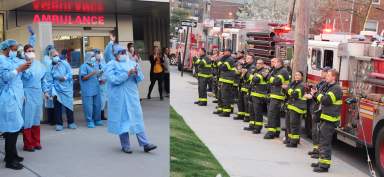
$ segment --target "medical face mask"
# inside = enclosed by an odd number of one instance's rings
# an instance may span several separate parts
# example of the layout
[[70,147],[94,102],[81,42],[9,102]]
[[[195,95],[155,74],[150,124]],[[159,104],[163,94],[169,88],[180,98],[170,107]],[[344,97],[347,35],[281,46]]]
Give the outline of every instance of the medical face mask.
[[101,60],[101,54],[97,54],[99,55],[96,55],[96,59],[99,60]]
[[91,61],[93,64],[96,60],[96,58],[94,57],[93,58],[92,56]]
[[57,63],[60,59],[59,57],[54,57],[53,60],[53,62]]
[[134,51],[134,47],[131,47],[130,50],[132,53]]
[[9,56],[9,57],[14,58],[16,57],[17,53],[18,52],[15,52],[11,50],[10,49]]
[[126,62],[127,60],[127,56],[125,55],[120,55],[119,57],[119,61],[122,62]]
[[21,55],[22,60],[23,59],[25,59],[25,54],[23,52]]
[[26,54],[25,52],[25,56],[28,58],[26,59],[34,59],[35,57],[35,53],[31,52],[27,52]]

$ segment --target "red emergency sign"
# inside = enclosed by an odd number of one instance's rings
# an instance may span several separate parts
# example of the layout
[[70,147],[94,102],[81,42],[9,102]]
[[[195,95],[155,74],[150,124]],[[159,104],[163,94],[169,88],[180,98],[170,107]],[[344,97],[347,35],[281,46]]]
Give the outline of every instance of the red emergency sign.
[[[40,22],[52,22],[52,24],[85,24],[100,25],[104,25],[104,16],[89,16],[83,15],[85,16],[78,15],[75,17],[76,16],[66,15],[48,15],[42,14],[40,18],[40,15],[36,13],[34,18],[33,23]],[[74,18],[75,20],[75,21],[73,20]]]

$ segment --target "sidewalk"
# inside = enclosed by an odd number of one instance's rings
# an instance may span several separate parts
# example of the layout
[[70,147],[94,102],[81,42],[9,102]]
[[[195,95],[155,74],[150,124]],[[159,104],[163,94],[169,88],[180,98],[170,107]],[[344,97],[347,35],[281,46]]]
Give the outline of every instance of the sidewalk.
[[[255,135],[248,131],[244,131],[243,127],[248,126],[248,123],[233,120],[234,113],[229,119],[212,114],[217,104],[212,104],[213,98],[208,97],[208,106],[202,107],[195,105],[194,101],[198,101],[197,80],[186,74],[182,78],[175,67],[171,67],[171,91],[173,96],[171,100],[171,106],[183,117],[185,121],[196,134],[210,150],[230,176],[325,176],[368,176],[332,155],[332,164],[329,173],[324,174],[314,173],[310,164],[318,161],[315,159],[311,159],[307,152],[313,149],[313,144],[303,139],[297,149],[286,148],[283,143],[283,136],[278,139],[272,140],[264,140],[263,137],[267,131],[264,127],[261,134]],[[284,131],[280,134],[284,135]]]
[[131,146],[133,153],[128,155],[122,151],[118,135],[107,133],[107,121],[104,121],[104,126],[88,129],[86,126],[82,105],[78,105],[74,106],[75,122],[77,129],[73,130],[68,129],[66,123],[66,116],[63,117],[65,122],[63,131],[55,131],[55,126],[51,126],[46,124],[41,125],[41,142],[43,149],[39,151],[31,152],[23,151],[23,137],[19,134],[17,145],[19,156],[26,158],[22,163],[26,168],[17,171],[5,168],[4,155],[4,139],[0,139],[0,176],[5,177],[18,177],[47,176],[58,177],[65,176],[78,177],[115,176],[169,176],[169,106],[169,99],[165,97],[165,101],[159,101],[156,98],[151,100],[144,99],[141,103],[144,115],[147,137],[150,142],[156,144],[158,148],[148,153],[144,152],[143,147],[139,147],[136,136],[130,136]]

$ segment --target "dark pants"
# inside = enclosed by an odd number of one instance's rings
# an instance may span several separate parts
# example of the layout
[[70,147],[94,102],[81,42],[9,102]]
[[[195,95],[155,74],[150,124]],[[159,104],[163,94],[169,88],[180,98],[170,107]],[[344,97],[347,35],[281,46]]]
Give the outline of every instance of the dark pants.
[[[54,101],[54,110],[55,120],[57,125],[63,125],[62,112],[62,104],[58,101]],[[70,124],[74,123],[74,116],[73,111],[69,109],[66,106],[65,109],[66,107],[67,123]]]
[[289,140],[291,144],[299,144],[300,142],[300,125],[301,115],[303,114],[296,113],[298,112],[292,110],[288,110],[287,116],[285,120],[286,126],[286,139],[288,139]]
[[245,107],[244,96],[246,93],[247,92],[239,91],[238,94],[238,103],[237,101],[238,109],[238,117],[245,117]]
[[170,73],[164,73],[164,77],[165,87],[164,85],[166,93],[169,94],[170,92]]
[[245,108],[244,110],[245,114],[244,114],[246,118],[249,118],[250,117],[249,106],[250,108],[249,103],[249,95],[248,97],[247,92],[242,91],[240,92],[243,92],[243,96],[244,100],[243,99],[244,103],[244,108]]
[[263,126],[263,114],[262,110],[263,104],[263,99],[259,97],[252,96],[252,104],[249,104],[250,120],[250,122],[249,127],[253,127],[257,129],[257,130],[261,130]]
[[333,134],[335,130],[336,126],[334,122],[324,121],[323,120],[320,126],[320,134],[319,150],[320,154],[319,163],[319,167],[326,168],[330,168],[331,161],[332,149],[331,145]]
[[238,86],[234,86],[233,84],[231,91],[231,99],[230,97],[231,101],[231,109],[234,109],[234,105],[235,101],[237,101],[238,94],[239,90],[238,92]]
[[162,87],[162,83],[164,75],[164,72],[160,72],[162,73],[151,73],[150,79],[151,81],[151,85],[150,83],[149,89],[148,96],[150,96],[154,86],[157,80],[158,82],[158,87],[160,98],[162,98],[162,91],[163,93]]
[[209,87],[207,89],[208,91],[212,91],[212,80],[213,79],[209,78],[206,86]]
[[233,85],[234,84],[225,83],[221,83],[220,91],[220,95],[218,108],[222,108],[222,111],[225,112],[230,113],[231,111],[231,103],[230,99],[231,89]]
[[312,114],[313,119],[312,120],[312,137],[314,148],[313,152],[318,153],[319,153],[319,148],[318,148],[320,136],[319,133],[319,123],[315,120],[319,120],[320,118],[321,112],[323,111],[319,110],[313,115]]
[[223,111],[223,105],[221,93],[221,84],[223,83],[219,82],[218,83],[218,88],[217,86],[218,91],[217,92],[217,96],[216,94],[218,101],[218,111]]
[[54,108],[46,108],[48,112],[48,122],[51,123],[55,123]]
[[[218,99],[217,98],[218,90],[217,85],[217,81],[214,81],[213,79],[211,86],[212,86],[212,90],[213,96],[217,101]],[[216,77],[215,75],[214,77]]]
[[5,143],[5,158],[4,160],[9,164],[15,161],[18,156],[17,150],[16,148],[16,144],[19,133],[20,132],[9,133],[11,132],[6,132],[4,133]]
[[209,82],[209,78],[202,77],[198,77],[198,87],[199,97],[199,101],[202,102],[206,103],[207,101],[207,83]]
[[280,109],[282,102],[281,100],[276,99],[272,98],[269,104],[268,115],[268,128],[267,135],[275,136],[279,136],[280,134]]

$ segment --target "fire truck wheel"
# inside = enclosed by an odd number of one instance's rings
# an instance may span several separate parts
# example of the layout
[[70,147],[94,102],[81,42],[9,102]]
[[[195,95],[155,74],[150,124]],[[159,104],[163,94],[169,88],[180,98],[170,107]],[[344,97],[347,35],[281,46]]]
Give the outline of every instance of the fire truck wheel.
[[175,54],[171,54],[170,57],[170,64],[173,65],[177,65],[177,60]]
[[378,134],[378,135],[376,139],[375,146],[375,159],[377,168],[380,175],[380,176],[384,176],[384,127],[382,127]]
[[306,134],[308,138],[312,139],[312,118],[311,114],[309,110],[307,110],[307,114],[303,115],[304,116],[305,124],[305,128]]

